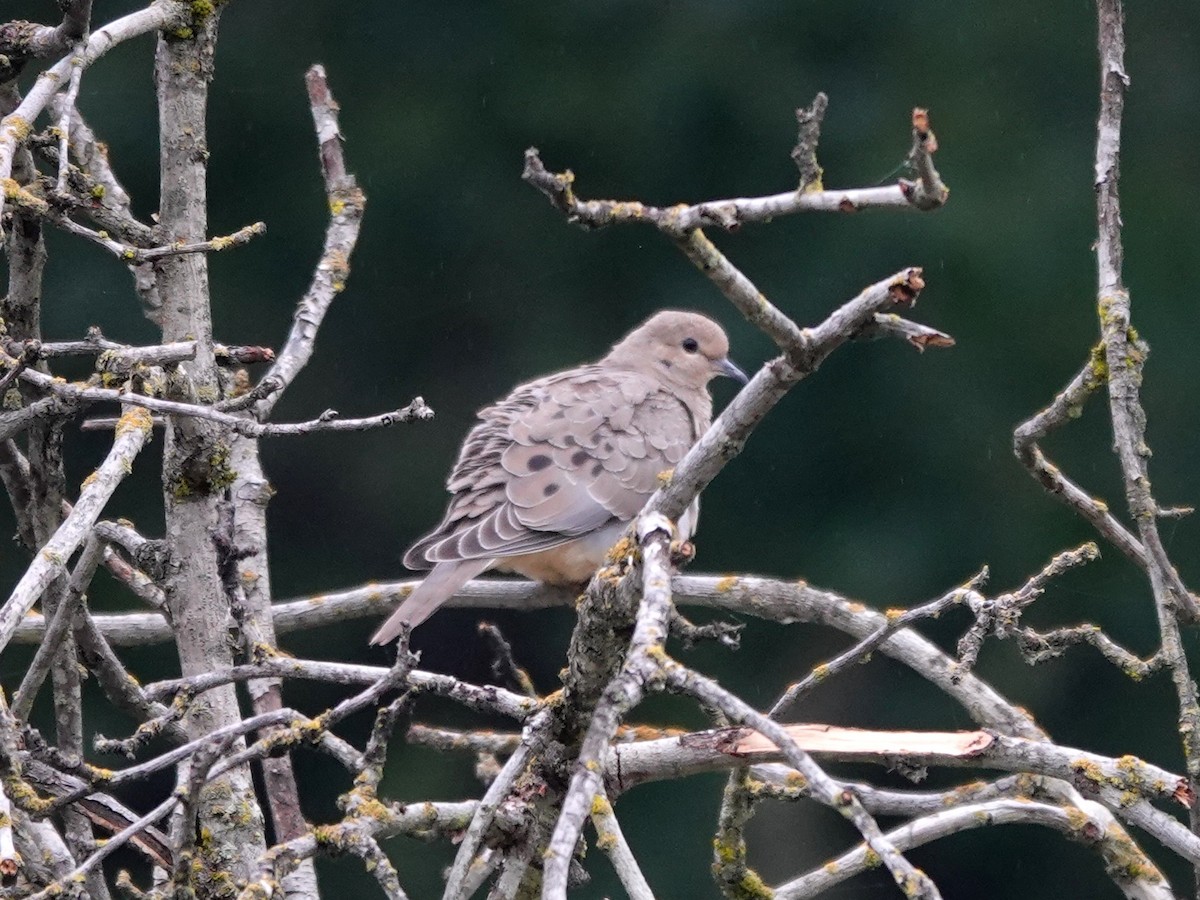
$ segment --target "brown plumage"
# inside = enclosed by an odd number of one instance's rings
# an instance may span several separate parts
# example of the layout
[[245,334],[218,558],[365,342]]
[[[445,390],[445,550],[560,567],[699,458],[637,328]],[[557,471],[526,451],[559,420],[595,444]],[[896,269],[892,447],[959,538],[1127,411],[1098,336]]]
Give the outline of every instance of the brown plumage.
[[[626,526],[658,487],[658,474],[675,466],[712,420],[712,403],[706,384],[717,375],[747,378],[728,358],[728,339],[718,324],[694,312],[665,311],[656,314],[621,340],[598,362],[548,376],[516,388],[507,398],[478,412],[480,421],[468,435],[446,485],[452,496],[441,524],[409,549],[403,562],[411,569],[433,570],[371,638],[374,645],[394,639],[405,622],[415,627],[472,578],[489,569],[516,572],[532,579],[557,584],[580,584],[589,579]],[[694,531],[698,511],[698,499],[679,521],[684,540]]]

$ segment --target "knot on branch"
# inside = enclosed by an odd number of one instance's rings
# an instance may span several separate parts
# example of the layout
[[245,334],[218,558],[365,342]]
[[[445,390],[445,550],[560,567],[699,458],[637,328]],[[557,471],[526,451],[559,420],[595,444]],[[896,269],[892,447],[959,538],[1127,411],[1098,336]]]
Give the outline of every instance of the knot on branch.
[[823,190],[823,169],[818,163],[816,154],[820,136],[821,127],[828,104],[828,96],[823,92],[819,92],[809,106],[798,108],[796,114],[798,129],[797,143],[791,152],[791,156],[799,171],[798,193]]
[[522,179],[533,186],[545,195],[558,210],[573,216],[577,202],[572,186],[575,178],[574,173],[569,169],[562,173],[551,173],[545,167],[540,157],[537,147],[530,147],[525,152]]
[[917,106],[912,112],[912,127],[913,143],[907,162],[917,175],[917,179],[912,181],[901,179],[899,185],[906,198],[916,208],[927,211],[944,205],[949,196],[949,188],[945,185],[933,164],[932,156],[938,149],[937,139],[930,127],[928,110]]

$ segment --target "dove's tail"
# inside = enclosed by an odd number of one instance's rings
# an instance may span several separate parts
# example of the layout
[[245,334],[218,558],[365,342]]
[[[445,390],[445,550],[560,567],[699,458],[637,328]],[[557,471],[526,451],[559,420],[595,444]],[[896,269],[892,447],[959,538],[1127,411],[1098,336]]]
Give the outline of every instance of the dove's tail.
[[439,563],[401,604],[374,634],[369,642],[373,645],[384,644],[394,639],[400,632],[402,626],[405,622],[414,628],[420,624],[470,580],[494,565],[492,559],[469,559],[460,561]]

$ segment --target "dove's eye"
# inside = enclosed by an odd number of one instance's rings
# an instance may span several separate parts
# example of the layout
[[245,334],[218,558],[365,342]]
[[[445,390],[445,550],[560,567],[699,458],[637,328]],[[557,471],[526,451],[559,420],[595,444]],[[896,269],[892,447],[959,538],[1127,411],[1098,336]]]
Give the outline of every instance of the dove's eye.
[[699,347],[698,343],[694,338],[688,337],[682,341],[681,345],[684,350],[689,353],[694,353],[698,351]]

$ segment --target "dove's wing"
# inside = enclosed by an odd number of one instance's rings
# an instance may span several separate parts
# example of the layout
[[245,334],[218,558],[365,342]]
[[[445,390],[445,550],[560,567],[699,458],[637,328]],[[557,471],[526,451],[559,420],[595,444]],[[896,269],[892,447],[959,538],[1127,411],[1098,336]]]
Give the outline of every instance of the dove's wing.
[[480,412],[481,422],[470,433],[446,485],[452,495],[443,523],[407,551],[404,564],[413,569],[466,560],[498,559],[550,549],[602,528],[611,521],[631,521],[658,486],[658,475],[678,463],[706,423],[698,423],[686,404],[647,373],[590,365],[519,386],[507,399]]

